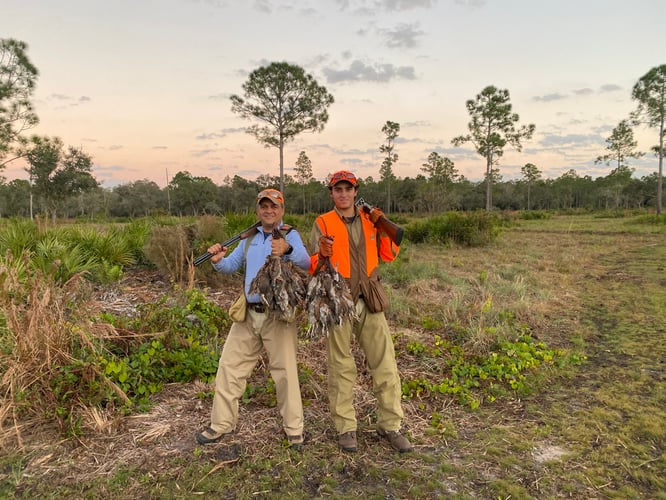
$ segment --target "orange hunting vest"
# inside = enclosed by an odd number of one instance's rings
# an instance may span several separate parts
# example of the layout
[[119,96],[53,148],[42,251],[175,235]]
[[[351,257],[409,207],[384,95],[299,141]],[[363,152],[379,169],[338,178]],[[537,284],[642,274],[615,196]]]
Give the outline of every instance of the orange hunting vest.
[[[330,260],[333,267],[345,278],[350,278],[350,248],[348,231],[345,223],[336,212],[333,210],[318,217],[315,221],[323,235],[334,235],[333,244],[333,254]],[[365,243],[365,254],[361,259],[361,266],[365,262],[366,273],[368,277],[379,266],[379,253],[384,261],[393,261],[400,248],[393,245],[388,237],[381,236],[367,215],[361,211],[360,215]],[[311,272],[315,269],[311,268]]]

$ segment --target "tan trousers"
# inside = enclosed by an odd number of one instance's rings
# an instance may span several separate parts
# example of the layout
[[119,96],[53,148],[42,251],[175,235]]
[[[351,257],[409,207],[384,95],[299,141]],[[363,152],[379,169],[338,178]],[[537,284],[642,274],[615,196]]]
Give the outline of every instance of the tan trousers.
[[238,421],[239,401],[245,390],[247,381],[259,359],[262,347],[266,349],[269,360],[269,369],[276,388],[277,403],[283,422],[283,429],[288,436],[303,434],[304,420],[297,365],[297,325],[267,318],[265,314],[248,309],[245,322],[233,322],[223,347],[216,376],[211,421],[211,428],[217,432],[230,432],[235,430]]
[[357,430],[356,414],[353,406],[354,390],[357,374],[355,360],[351,353],[351,339],[353,335],[365,354],[373,382],[373,392],[377,400],[377,426],[386,431],[399,430],[403,419],[403,413],[401,405],[401,385],[397,369],[394,348],[388,325],[384,313],[369,313],[363,300],[359,299],[356,305],[356,310],[360,321],[352,323],[348,322],[332,329],[327,340],[329,406],[337,433],[343,433]]

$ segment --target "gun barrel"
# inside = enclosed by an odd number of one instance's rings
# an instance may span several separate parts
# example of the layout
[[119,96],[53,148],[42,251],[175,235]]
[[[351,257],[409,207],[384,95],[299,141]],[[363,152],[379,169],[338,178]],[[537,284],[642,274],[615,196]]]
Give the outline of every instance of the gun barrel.
[[[259,221],[254,224],[221,244],[222,247],[227,247],[241,240],[246,238],[252,234],[252,231],[262,223]],[[209,260],[214,254],[207,252],[199,256],[193,261],[193,266],[198,266]]]
[[199,256],[193,261],[193,266],[198,266],[207,261],[212,257],[212,254],[211,254],[207,252],[206,253]]

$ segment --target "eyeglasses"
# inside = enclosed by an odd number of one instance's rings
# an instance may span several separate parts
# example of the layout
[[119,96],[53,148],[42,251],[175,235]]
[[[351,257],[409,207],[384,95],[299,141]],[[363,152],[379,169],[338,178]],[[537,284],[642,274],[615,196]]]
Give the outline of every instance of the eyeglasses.
[[357,186],[357,180],[354,174],[348,171],[339,171],[334,173],[331,178],[329,182],[329,186],[332,186],[339,182],[344,181],[350,182],[352,185]]

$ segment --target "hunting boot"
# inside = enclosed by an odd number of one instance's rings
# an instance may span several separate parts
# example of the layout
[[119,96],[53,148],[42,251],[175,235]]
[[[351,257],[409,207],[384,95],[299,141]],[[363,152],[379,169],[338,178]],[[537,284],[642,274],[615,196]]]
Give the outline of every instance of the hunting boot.
[[377,429],[377,434],[381,437],[387,440],[395,450],[401,453],[410,452],[413,448],[411,443],[398,431],[386,431],[381,429]]
[[231,435],[233,432],[218,432],[214,431],[211,427],[208,427],[196,435],[196,439],[198,443],[203,445],[208,444],[212,444],[218,442],[227,436]]
[[355,431],[349,431],[339,435],[339,446],[343,451],[348,452],[357,452],[357,439]]

